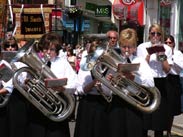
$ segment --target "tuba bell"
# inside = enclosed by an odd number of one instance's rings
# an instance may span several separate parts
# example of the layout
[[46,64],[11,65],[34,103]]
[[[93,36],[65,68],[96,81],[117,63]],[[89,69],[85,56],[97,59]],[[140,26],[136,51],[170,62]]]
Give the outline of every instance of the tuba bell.
[[[55,75],[53,73],[39,57],[36,52],[34,47],[36,43],[34,39],[32,39],[24,46],[19,50],[14,58],[13,57],[12,63],[19,61],[27,65],[27,67],[23,67],[17,70],[16,71],[13,77],[13,81],[14,85],[22,95],[48,118],[53,121],[58,122],[62,121],[69,117],[72,113],[75,107],[75,100],[73,96],[69,93],[68,92],[69,89],[65,89],[64,91],[60,91],[54,90],[51,88],[47,87],[44,81],[46,79],[57,79]],[[27,78],[23,83],[19,81],[19,76],[24,74],[27,74]]]
[[[150,113],[156,110],[158,107],[160,103],[161,96],[159,90],[155,87],[149,87],[151,88],[144,87],[133,81],[121,75],[123,74],[117,69],[119,68],[119,64],[123,64],[126,60],[119,55],[115,49],[110,48],[106,50],[106,49],[99,47],[91,54],[88,54],[83,60],[81,63],[81,69],[85,70],[86,71],[91,70],[94,77],[111,90],[113,94],[118,96],[139,110],[146,113]],[[105,76],[107,71],[115,72],[114,73],[112,80],[108,80]]]

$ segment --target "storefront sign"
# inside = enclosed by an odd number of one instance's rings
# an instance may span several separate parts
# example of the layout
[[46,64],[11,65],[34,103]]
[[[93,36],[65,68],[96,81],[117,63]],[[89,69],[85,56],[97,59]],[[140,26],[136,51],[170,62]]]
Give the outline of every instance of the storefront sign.
[[42,5],[42,6],[38,4],[34,5],[30,4],[25,4],[27,5],[13,5],[13,10],[14,18],[13,22],[15,27],[15,36],[17,39],[28,38],[39,38],[45,33],[51,31],[52,23],[52,10],[54,7],[54,5]]
[[110,17],[111,15],[111,6],[109,5],[105,5],[103,6],[97,6],[95,10],[95,16],[98,17]]
[[85,8],[86,10],[95,11],[95,10],[97,6],[98,5],[88,2],[86,2]]

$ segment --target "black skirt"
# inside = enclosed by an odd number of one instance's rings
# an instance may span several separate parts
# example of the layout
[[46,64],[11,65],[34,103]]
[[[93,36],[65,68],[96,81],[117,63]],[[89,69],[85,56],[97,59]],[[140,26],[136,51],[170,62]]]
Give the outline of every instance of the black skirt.
[[15,88],[10,96],[9,101],[7,105],[8,109],[8,123],[9,137],[23,137],[28,136],[28,129],[27,131],[28,123],[28,107],[29,103],[27,99],[16,89]]
[[111,103],[107,103],[102,96],[98,95],[87,95],[80,100],[78,108],[77,115],[75,130],[74,136],[77,137],[130,137],[136,137],[134,136],[142,137],[143,124],[142,123],[142,113],[133,108],[127,103],[125,102],[120,98],[116,96],[114,96],[112,101]]
[[181,84],[179,75],[173,75],[169,74],[166,81],[167,81],[166,84],[168,88],[167,90],[168,92],[168,96],[167,94],[168,99],[170,112],[173,116],[180,115],[181,113],[181,96],[182,92],[181,88]]
[[174,116],[180,114],[181,110],[181,97],[180,84],[179,77],[174,75],[169,75],[165,78],[155,78],[154,77],[155,85],[159,90],[161,94],[161,100],[160,105],[157,110],[153,112],[150,114],[144,114],[144,128],[148,130],[150,129],[153,130],[168,130],[170,121],[173,117]]
[[34,106],[31,103],[29,106],[29,124],[28,128],[29,134],[27,137],[70,137],[69,125],[68,120],[65,120],[60,122],[56,122],[51,120],[47,117],[40,111]]
[[9,134],[8,125],[8,117],[7,113],[8,115],[7,110],[7,106],[8,105],[4,106],[1,108],[0,109],[0,126],[1,132],[0,133],[0,137],[5,137],[9,136],[8,132]]

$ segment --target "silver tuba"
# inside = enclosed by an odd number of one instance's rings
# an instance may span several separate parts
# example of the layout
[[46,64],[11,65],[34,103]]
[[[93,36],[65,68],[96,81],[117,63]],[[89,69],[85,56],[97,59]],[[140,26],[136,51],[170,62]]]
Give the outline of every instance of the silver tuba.
[[[0,66],[0,89],[4,88],[3,87],[2,81],[7,82],[12,78],[14,71],[10,68],[9,67],[11,66],[7,66],[7,64],[2,62],[2,64]],[[0,94],[0,108],[1,108],[7,105],[7,104],[9,100],[10,94],[8,93],[6,94]],[[8,62],[7,58],[8,56],[9,60],[11,59],[13,54],[15,53],[13,52],[9,52],[3,51],[1,52],[2,56],[1,60],[7,61]]]
[[[53,121],[58,122],[62,121],[69,117],[72,113],[75,107],[75,102],[74,97],[66,90],[70,90],[68,89],[63,90],[65,91],[57,91],[47,87],[44,81],[46,79],[57,79],[56,77],[50,69],[45,64],[39,57],[34,49],[35,43],[34,39],[32,39],[24,46],[18,51],[17,55],[13,58],[12,62],[16,62],[18,61],[22,62],[28,66],[29,67],[23,67],[17,70],[14,75],[13,78],[13,82],[15,86],[21,94],[39,110],[47,117]],[[27,74],[27,78],[23,84],[21,85],[22,82],[19,81],[19,76],[24,74]]]
[[[118,96],[139,110],[146,113],[150,113],[156,110],[158,107],[160,103],[161,96],[159,90],[155,87],[150,88],[144,87],[129,79],[125,78],[119,70],[119,64],[124,64],[124,60],[125,62],[127,60],[123,58],[116,52],[116,50],[110,48],[106,50],[104,48],[98,47],[94,53],[88,55],[81,63],[81,69],[86,70],[91,70],[94,77],[111,90],[113,94]],[[112,80],[108,80],[105,76],[106,75],[106,71],[110,71],[114,73]]]

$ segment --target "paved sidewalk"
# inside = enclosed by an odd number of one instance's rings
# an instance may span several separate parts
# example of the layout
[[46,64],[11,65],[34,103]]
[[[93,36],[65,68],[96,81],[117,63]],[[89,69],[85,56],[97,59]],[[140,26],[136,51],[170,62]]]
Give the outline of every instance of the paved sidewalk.
[[182,137],[183,137],[183,114],[180,115],[175,117],[174,120],[173,126],[172,129],[172,133],[174,133]]

